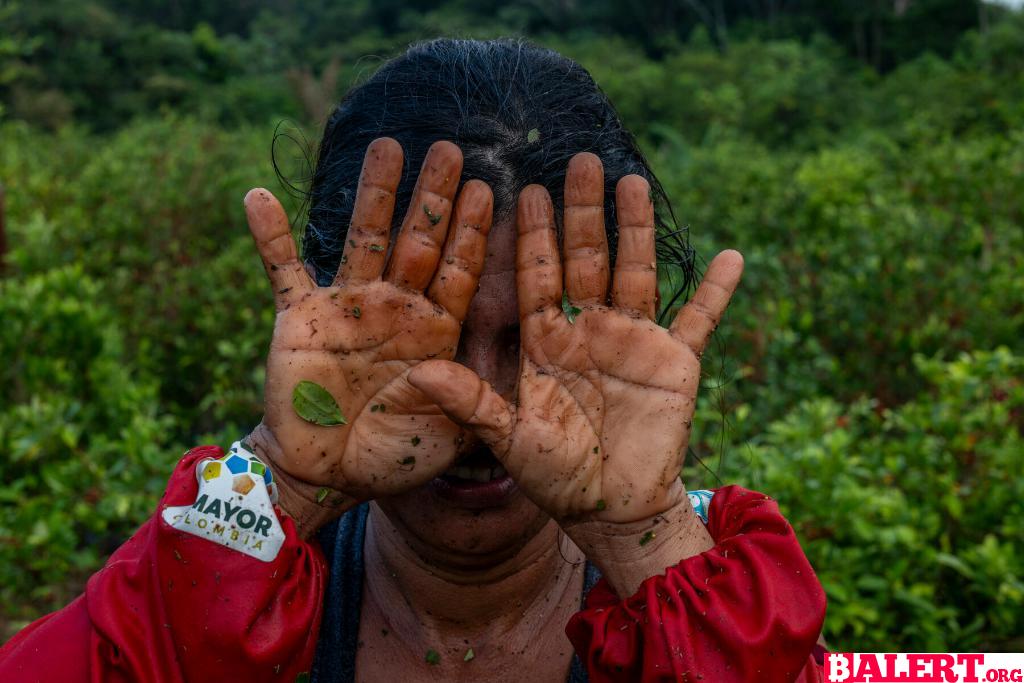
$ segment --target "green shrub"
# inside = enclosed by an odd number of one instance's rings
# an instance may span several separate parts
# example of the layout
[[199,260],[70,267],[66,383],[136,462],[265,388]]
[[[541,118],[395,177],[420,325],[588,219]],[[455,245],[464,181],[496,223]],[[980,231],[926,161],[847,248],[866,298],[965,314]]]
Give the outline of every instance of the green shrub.
[[720,348],[738,367],[727,372],[745,379],[728,387],[726,403],[747,402],[756,413],[743,437],[754,436],[765,423],[783,416],[797,402],[826,394],[846,402],[865,395],[891,407],[915,396],[924,384],[919,370],[908,360],[915,352],[923,355],[1018,345],[1024,321],[1024,240],[1018,197],[1024,194],[1024,129],[1003,137],[990,136],[907,149],[881,143],[845,144],[812,153],[782,153],[748,141],[728,141],[704,147],[662,148],[654,158],[682,221],[694,227],[694,242],[704,255],[729,246],[743,250],[748,269],[721,332]]
[[3,130],[14,143],[0,154],[0,168],[6,176],[26,179],[10,193],[12,265],[18,273],[36,273],[59,264],[77,264],[103,289],[104,299],[124,326],[126,343],[136,357],[140,372],[154,380],[162,404],[195,434],[223,428],[225,421],[250,426],[258,418],[263,359],[272,326],[272,298],[246,227],[240,201],[252,186],[278,187],[269,159],[272,128],[228,131],[190,119],[169,118],[135,122],[111,137],[98,138],[67,130],[56,141],[22,126],[8,124]]
[[0,597],[6,619],[28,619],[67,603],[82,587],[82,580],[151,512],[178,451],[172,444],[178,432],[176,422],[161,413],[155,382],[141,379],[132,371],[117,318],[103,302],[102,288],[75,265],[17,281],[0,282],[0,355],[6,360],[0,371],[0,471]]
[[[1024,358],[1002,348],[992,352],[980,351],[946,361],[915,356],[914,363],[929,385],[917,398],[890,410],[867,398],[846,405],[825,397],[801,403],[727,460],[721,476],[771,494],[793,524],[829,596],[825,637],[837,650],[890,651],[973,651],[998,648],[1024,630],[1024,480],[1019,475],[1024,458]],[[694,469],[687,475],[697,482],[707,479]],[[748,419],[746,409],[737,411],[739,419]]]

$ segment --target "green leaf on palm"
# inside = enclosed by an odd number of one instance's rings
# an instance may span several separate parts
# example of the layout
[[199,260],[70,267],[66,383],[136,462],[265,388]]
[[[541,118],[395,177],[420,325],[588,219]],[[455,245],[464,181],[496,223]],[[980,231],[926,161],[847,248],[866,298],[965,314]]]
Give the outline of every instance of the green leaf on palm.
[[295,387],[293,391],[292,402],[294,410],[304,421],[323,426],[331,426],[347,424],[346,420],[333,396],[322,386],[312,381],[302,380]]
[[571,305],[567,293],[563,292],[562,302],[561,304],[562,310],[570,324],[574,324],[577,315],[582,312],[580,308]]

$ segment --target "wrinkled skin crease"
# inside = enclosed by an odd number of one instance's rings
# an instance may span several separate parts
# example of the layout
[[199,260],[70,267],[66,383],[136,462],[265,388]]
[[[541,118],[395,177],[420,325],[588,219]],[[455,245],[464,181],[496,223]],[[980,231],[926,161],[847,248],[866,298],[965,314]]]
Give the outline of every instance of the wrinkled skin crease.
[[[366,540],[366,579],[356,667],[359,681],[401,680],[404,675],[419,681],[428,671],[443,680],[479,681],[484,671],[488,681],[565,681],[573,651],[563,627],[579,606],[585,557],[548,516],[518,489],[502,507],[479,510],[465,510],[435,495],[429,485],[372,502]],[[457,361],[474,370],[508,400],[513,400],[519,369],[519,330],[515,281],[515,227],[511,219],[495,223],[488,240],[488,251],[480,283],[463,326]],[[424,664],[428,648],[441,654],[441,663],[432,666]],[[480,442],[464,432],[462,450],[472,450]],[[471,663],[462,661],[469,647],[475,652]]]

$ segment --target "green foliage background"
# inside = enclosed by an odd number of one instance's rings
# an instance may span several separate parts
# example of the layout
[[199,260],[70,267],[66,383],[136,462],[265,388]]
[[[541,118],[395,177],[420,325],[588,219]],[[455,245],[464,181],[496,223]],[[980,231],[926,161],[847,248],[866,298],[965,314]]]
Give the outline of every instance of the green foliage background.
[[[381,61],[415,39],[439,35],[526,35],[579,60],[592,72],[640,139],[701,255],[736,246],[747,256],[747,274],[707,365],[687,482],[691,488],[737,482],[773,495],[793,522],[830,598],[825,635],[836,649],[860,651],[1018,649],[1024,645],[1024,222],[1024,16],[979,3],[920,0],[899,16],[885,3],[801,2],[788,12],[717,10],[721,3],[586,4],[321,2],[92,2],[25,2],[0,4],[0,178],[6,188],[7,242],[0,297],[0,636],[69,601],[103,560],[151,512],[171,467],[186,447],[204,442],[229,443],[259,419],[264,355],[272,323],[271,300],[244,225],[240,198],[253,185],[279,188],[270,159],[275,123],[288,117],[315,142],[320,116],[300,87],[319,86],[330,102]],[[287,175],[302,175],[301,148],[278,148]]]

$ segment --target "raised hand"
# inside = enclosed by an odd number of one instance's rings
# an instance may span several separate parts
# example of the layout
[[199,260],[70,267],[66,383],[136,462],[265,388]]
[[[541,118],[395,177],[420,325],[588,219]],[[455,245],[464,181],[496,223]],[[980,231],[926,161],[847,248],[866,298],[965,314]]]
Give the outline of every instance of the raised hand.
[[565,527],[588,519],[621,524],[649,520],[687,499],[679,474],[687,446],[700,376],[700,356],[740,279],[743,262],[738,252],[726,250],[713,260],[700,287],[667,331],[654,322],[657,294],[654,211],[646,180],[628,175],[616,185],[619,242],[614,277],[610,277],[608,246],[604,227],[603,169],[597,156],[581,153],[570,162],[565,182],[564,261],[560,258],[551,199],[545,189],[533,185],[522,191],[518,206],[517,284],[521,333],[521,368],[515,405],[506,402],[470,370],[454,363],[433,361],[419,365],[410,376],[410,382],[439,404],[451,418],[481,436],[526,494]]
[[[492,194],[485,183],[468,181],[455,202],[462,166],[461,150],[450,142],[436,142],[427,153],[407,214],[388,261],[389,233],[404,156],[396,141],[381,137],[367,149],[341,264],[331,287],[316,287],[300,261],[283,208],[267,190],[251,190],[245,201],[249,224],[275,293],[277,316],[267,363],[264,420],[251,437],[285,479],[314,486],[319,503],[330,494],[328,503],[343,504],[398,492],[423,484],[444,471],[454,458],[457,428],[407,380],[409,371],[424,359],[449,359],[455,355],[461,326],[481,272],[492,215]],[[325,425],[339,420],[337,415],[311,423],[292,403],[298,384],[311,383],[328,391],[346,423]]]

